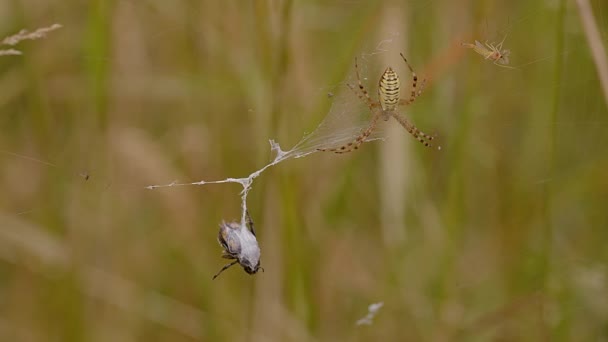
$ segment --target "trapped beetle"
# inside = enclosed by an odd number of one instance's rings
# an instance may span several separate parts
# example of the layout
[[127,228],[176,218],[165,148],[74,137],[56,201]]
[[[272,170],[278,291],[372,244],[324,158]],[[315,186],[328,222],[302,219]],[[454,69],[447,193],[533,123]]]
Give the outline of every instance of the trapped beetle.
[[222,257],[228,259],[235,259],[234,261],[224,266],[218,273],[213,276],[214,280],[225,270],[237,263],[239,263],[248,274],[255,274],[260,270],[265,271],[260,265],[260,249],[255,234],[253,221],[247,210],[246,213],[246,227],[237,222],[221,222],[218,237],[218,241],[223,248]]

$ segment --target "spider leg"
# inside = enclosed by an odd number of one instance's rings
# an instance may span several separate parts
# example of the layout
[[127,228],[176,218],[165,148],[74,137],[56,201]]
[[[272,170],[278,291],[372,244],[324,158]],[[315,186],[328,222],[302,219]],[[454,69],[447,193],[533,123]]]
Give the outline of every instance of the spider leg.
[[359,88],[361,92],[366,98],[366,102],[370,108],[371,110],[373,106],[372,107],[373,102],[367,91],[363,85],[361,81],[358,66],[358,62],[356,57],[355,60],[355,69],[358,85]]
[[410,95],[409,99],[402,99],[399,101],[399,105],[408,105],[414,102],[417,97],[421,95],[426,83],[426,79],[423,79],[422,83],[419,89],[417,89],[418,79],[417,75],[414,71],[412,67],[402,53],[400,54],[406,64],[412,75],[412,83]]
[[421,131],[417,128],[406,118],[399,115],[393,112],[391,114],[406,130],[409,133],[417,139],[422,144],[427,147],[434,147],[430,142],[434,139],[434,137],[425,133]]
[[374,102],[368,95],[365,91],[363,95],[355,86],[354,86],[350,84],[347,84],[348,88],[355,93],[360,100],[367,104],[369,108],[370,108],[373,112],[374,108],[379,108],[380,104],[378,102]]
[[375,128],[377,122],[380,117],[379,113],[375,113],[371,120],[370,124],[366,130],[352,142],[335,149],[331,149],[330,151],[340,154],[346,153],[350,152],[359,148],[371,134]]
[[236,260],[224,266],[218,273],[213,276],[212,280],[214,280],[216,278],[224,271],[235,264],[238,263],[238,260]]
[[360,77],[357,58],[355,58],[355,68],[356,76],[358,84],[358,92],[356,87],[350,84],[346,85],[358,96],[360,100],[367,104],[371,111],[374,112],[374,108],[379,108],[381,103],[375,102],[371,99],[369,94],[363,85]]
[[327,149],[316,149],[319,151],[328,151],[340,154],[350,152],[359,148],[360,145],[364,143],[366,139],[370,136],[374,129],[380,116],[381,112],[377,112],[374,108],[380,107],[379,103],[375,103],[371,98],[362,83],[359,72],[357,58],[355,58],[355,68],[359,92],[352,84],[346,84],[363,102],[367,104],[373,115],[369,125],[355,140],[339,147]]
[[374,114],[370,123],[368,127],[353,141],[341,146],[336,148],[326,149],[318,149],[318,151],[328,151],[333,152],[339,154],[347,153],[352,151],[358,149],[360,145],[364,143],[366,139],[370,136],[374,129],[380,116],[380,112]]
[[408,99],[400,99],[399,101],[399,105],[402,106],[406,106],[411,104],[414,102],[415,98],[419,97],[422,93],[425,88],[427,79],[423,79],[414,99],[414,100]]

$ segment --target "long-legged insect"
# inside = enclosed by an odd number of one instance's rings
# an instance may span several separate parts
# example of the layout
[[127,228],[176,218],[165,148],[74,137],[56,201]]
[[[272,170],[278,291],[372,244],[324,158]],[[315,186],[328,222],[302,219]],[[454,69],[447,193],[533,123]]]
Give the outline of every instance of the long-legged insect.
[[486,59],[490,60],[496,65],[500,67],[514,68],[506,65],[509,64],[509,60],[510,50],[506,49],[502,49],[503,44],[507,36],[506,34],[503,39],[500,43],[496,45],[492,43],[485,42],[485,45],[480,43],[479,41],[475,40],[475,44],[467,43],[462,43],[461,45],[468,48],[472,48],[475,52],[481,55]]
[[412,87],[410,95],[408,99],[404,99],[400,98],[400,80],[398,75],[390,66],[386,69],[379,80],[378,91],[378,101],[372,100],[368,92],[363,85],[360,76],[357,60],[355,57],[355,68],[358,86],[346,84],[361,100],[367,104],[372,114],[372,118],[368,126],[355,140],[337,148],[323,149],[317,149],[320,151],[329,151],[341,154],[350,152],[359,148],[372,133],[376,126],[380,118],[386,121],[391,117],[395,118],[405,129],[408,132],[424,145],[428,147],[432,147],[431,141],[435,138],[426,134],[421,131],[412,123],[406,118],[400,115],[397,111],[399,106],[406,106],[412,104],[422,93],[426,80],[422,80],[422,85],[417,89],[418,77],[411,66],[406,59],[403,54],[400,54],[406,64],[412,75]]
[[217,278],[221,273],[235,264],[239,263],[248,274],[255,274],[260,270],[265,271],[260,265],[260,249],[256,238],[253,221],[247,210],[246,213],[246,227],[241,226],[239,222],[229,222],[231,223],[222,222],[218,236],[218,241],[223,248],[222,257],[226,259],[236,259],[230,263],[227,264],[217,273],[213,277],[213,279]]

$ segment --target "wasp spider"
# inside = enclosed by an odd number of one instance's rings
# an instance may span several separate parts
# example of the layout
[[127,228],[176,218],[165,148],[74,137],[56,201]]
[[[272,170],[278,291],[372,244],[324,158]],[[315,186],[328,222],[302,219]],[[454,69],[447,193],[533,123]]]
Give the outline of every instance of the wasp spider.
[[406,59],[403,54],[400,54],[410,71],[413,79],[411,92],[409,98],[405,99],[400,99],[400,80],[398,75],[390,66],[386,69],[379,80],[378,89],[378,101],[372,100],[368,92],[363,85],[361,81],[358,66],[357,59],[355,59],[355,68],[358,85],[358,88],[350,84],[346,84],[361,100],[367,104],[372,113],[372,118],[367,128],[362,131],[353,141],[337,148],[323,149],[317,149],[320,151],[329,151],[341,154],[350,152],[359,148],[372,133],[376,126],[380,118],[386,121],[392,116],[412,135],[420,142],[427,147],[432,147],[431,141],[435,138],[424,133],[417,128],[406,118],[400,115],[397,111],[399,106],[406,106],[412,104],[422,93],[426,80],[423,80],[420,88],[417,88],[418,82],[417,76],[413,69]]

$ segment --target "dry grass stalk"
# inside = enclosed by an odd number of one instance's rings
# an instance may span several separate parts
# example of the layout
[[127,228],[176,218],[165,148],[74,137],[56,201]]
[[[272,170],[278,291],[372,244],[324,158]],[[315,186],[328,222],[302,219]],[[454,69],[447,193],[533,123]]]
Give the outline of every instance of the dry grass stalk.
[[14,49],[9,49],[5,50],[0,50],[0,56],[11,55],[19,55],[23,54],[19,51]]
[[593,59],[596,65],[597,71],[603,91],[606,104],[608,107],[608,60],[606,57],[606,51],[604,47],[598,27],[595,20],[591,6],[588,0],[578,0],[576,1],[579,11],[582,25],[590,47]]
[[[28,32],[28,31],[24,29],[20,31],[16,34],[9,36],[3,39],[0,45],[6,45],[13,46],[24,40],[34,40],[43,38],[50,32],[62,27],[62,25],[58,24],[54,24],[48,27],[40,28],[32,32]],[[21,51],[13,49],[6,49],[4,50],[0,50],[0,56],[9,55],[22,55]]]

